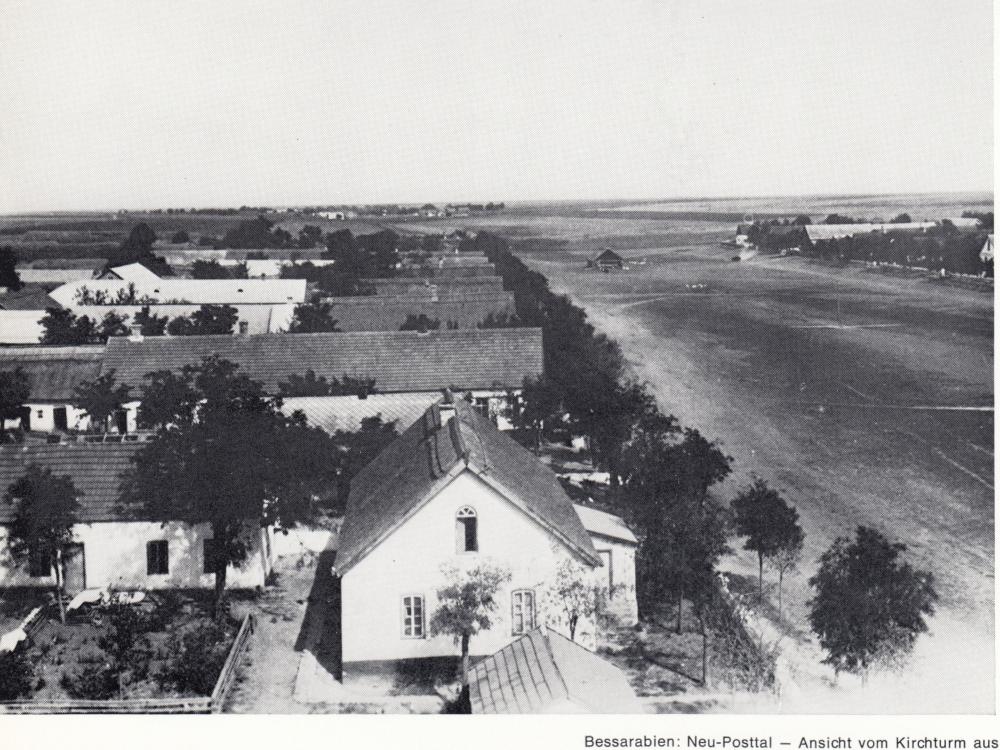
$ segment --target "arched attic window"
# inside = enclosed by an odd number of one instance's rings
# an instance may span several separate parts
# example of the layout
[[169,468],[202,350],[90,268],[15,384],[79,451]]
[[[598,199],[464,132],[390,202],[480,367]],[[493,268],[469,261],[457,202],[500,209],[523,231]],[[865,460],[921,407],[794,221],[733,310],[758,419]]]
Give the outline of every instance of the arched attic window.
[[475,509],[470,506],[462,506],[456,513],[455,533],[456,541],[456,551],[461,553],[478,551],[478,521]]

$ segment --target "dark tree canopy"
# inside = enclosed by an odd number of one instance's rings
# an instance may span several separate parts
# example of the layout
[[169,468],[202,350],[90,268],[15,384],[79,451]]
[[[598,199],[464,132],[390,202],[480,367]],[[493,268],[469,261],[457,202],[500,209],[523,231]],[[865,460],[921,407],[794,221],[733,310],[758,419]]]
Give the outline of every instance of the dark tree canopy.
[[12,291],[16,291],[22,288],[23,285],[16,270],[18,259],[16,254],[11,246],[0,247],[0,288],[5,287]]
[[136,456],[134,473],[127,479],[124,502],[156,520],[210,523],[216,550],[215,571],[217,602],[221,603],[225,587],[227,566],[245,561],[260,530],[265,525],[291,526],[310,517],[316,500],[336,487],[336,448],[329,434],[307,426],[301,416],[287,417],[279,411],[280,401],[267,395],[262,384],[238,373],[236,364],[212,356],[196,367],[185,367],[181,374],[155,373],[143,393],[140,421],[158,426],[155,439],[145,444]]
[[6,419],[16,419],[22,416],[23,407],[30,397],[30,383],[28,377],[24,371],[19,367],[12,370],[0,370],[0,442],[3,438]]
[[757,553],[759,565],[759,591],[762,596],[763,584],[763,569],[765,561],[775,558],[784,550],[801,548],[803,533],[798,521],[798,513],[777,491],[773,489],[761,478],[755,478],[751,485],[739,494],[731,503],[736,532],[747,538],[743,548]]
[[133,319],[135,324],[139,327],[139,333],[143,336],[159,336],[164,335],[168,321],[168,316],[159,316],[151,312],[150,306],[145,306],[140,311],[135,314]]
[[120,411],[129,400],[129,390],[127,385],[117,383],[113,369],[100,375],[96,379],[81,384],[75,388],[74,404],[88,415],[90,422],[90,430],[102,433],[107,431],[109,420]]
[[175,318],[168,323],[166,329],[167,333],[177,336],[194,335],[232,334],[239,318],[237,308],[229,305],[216,305],[208,304],[202,306],[188,317],[181,317]]
[[875,529],[858,525],[854,539],[841,537],[820,557],[818,572],[808,581],[816,592],[810,603],[809,621],[827,655],[824,661],[836,670],[862,674],[876,666],[891,666],[910,651],[918,636],[927,630],[926,616],[933,614],[937,598],[932,574],[914,569],[900,557],[907,550],[904,544],[891,542]]
[[289,333],[306,333],[339,332],[337,325],[338,321],[332,317],[332,304],[318,299],[305,304],[296,305],[292,321],[289,327]]
[[438,319],[432,319],[422,312],[418,315],[412,313],[407,315],[406,319],[400,327],[400,331],[417,331],[424,332],[441,329],[441,321]]
[[129,334],[126,318],[113,311],[106,313],[99,323],[95,323],[88,315],[77,316],[69,310],[55,307],[47,309],[41,321],[43,333],[40,343],[50,345],[73,346],[104,343],[112,336],[120,336]]

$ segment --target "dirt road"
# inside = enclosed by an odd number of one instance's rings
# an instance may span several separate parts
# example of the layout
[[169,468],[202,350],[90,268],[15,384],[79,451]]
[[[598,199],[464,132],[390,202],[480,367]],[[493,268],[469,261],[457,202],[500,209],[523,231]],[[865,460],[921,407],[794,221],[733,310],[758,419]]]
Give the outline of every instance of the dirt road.
[[[727,249],[701,236],[694,243],[641,251],[648,263],[619,274],[584,270],[586,251],[554,250],[521,253],[527,263],[547,276],[554,290],[569,294],[600,329],[618,340],[640,377],[650,383],[663,409],[723,442],[736,470],[720,492],[726,501],[755,473],[774,483],[799,509],[807,536],[803,568],[789,583],[785,596],[798,636],[785,644],[797,683],[783,710],[993,711],[993,313],[991,296],[918,279],[891,277],[859,269],[838,269],[800,259],[759,258],[745,263],[732,263]],[[819,555],[837,535],[850,533],[858,523],[870,524],[908,545],[912,563],[934,572],[941,601],[929,636],[922,639],[906,673],[884,677],[886,690],[854,691],[849,680],[834,691],[826,687],[832,673],[817,664],[821,656],[806,629],[807,580]],[[726,564],[741,572],[756,568],[746,553],[737,553]]]

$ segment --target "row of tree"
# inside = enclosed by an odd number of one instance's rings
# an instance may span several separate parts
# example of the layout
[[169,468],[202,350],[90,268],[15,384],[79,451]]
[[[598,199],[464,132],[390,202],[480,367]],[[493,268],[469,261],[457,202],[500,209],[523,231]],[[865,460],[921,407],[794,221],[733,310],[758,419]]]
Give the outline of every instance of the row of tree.
[[[43,332],[39,343],[48,345],[69,346],[106,343],[109,338],[116,336],[125,336],[131,333],[128,316],[111,310],[98,321],[86,315],[77,315],[68,309],[48,308],[40,321]],[[202,305],[188,316],[169,317],[156,315],[148,305],[134,315],[133,322],[142,336],[231,334],[239,319],[237,308],[227,305]]]

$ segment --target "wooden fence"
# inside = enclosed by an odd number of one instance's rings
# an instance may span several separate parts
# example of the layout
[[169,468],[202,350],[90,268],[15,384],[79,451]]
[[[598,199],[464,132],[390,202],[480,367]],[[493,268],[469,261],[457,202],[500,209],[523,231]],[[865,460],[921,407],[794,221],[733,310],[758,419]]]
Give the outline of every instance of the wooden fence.
[[109,700],[80,700],[20,701],[0,702],[0,714],[197,714],[220,713],[224,710],[225,702],[229,691],[235,681],[240,659],[248,647],[254,628],[253,614],[248,614],[243,621],[232,646],[210,697],[125,699]]

